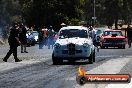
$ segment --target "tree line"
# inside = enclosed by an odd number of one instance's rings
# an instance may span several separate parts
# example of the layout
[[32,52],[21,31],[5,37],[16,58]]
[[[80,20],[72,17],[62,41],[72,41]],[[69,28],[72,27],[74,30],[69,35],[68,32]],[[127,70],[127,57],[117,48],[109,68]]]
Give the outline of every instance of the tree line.
[[5,26],[5,25],[13,23],[15,21],[19,22],[23,22],[31,26],[34,25],[37,27],[52,25],[56,30],[60,28],[60,24],[63,22],[69,25],[79,25],[79,22],[84,21],[91,25],[93,25],[93,21],[92,17],[94,16],[94,6],[95,4],[95,15],[97,19],[96,19],[95,23],[98,25],[105,25],[112,26],[114,23],[116,28],[117,28],[118,22],[120,19],[122,22],[122,24],[130,24],[132,20],[132,0],[95,0],[95,3],[94,2],[94,0],[0,0],[0,26]]

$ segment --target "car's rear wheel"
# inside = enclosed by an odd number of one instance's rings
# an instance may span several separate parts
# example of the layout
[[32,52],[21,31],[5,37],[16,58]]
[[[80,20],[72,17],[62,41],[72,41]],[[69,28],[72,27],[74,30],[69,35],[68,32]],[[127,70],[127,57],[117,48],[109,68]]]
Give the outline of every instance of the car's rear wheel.
[[101,45],[101,49],[104,49],[106,47],[102,46]]
[[124,46],[123,44],[122,49],[125,49],[125,45]]
[[27,47],[30,47],[30,45],[31,44],[27,43]]
[[117,47],[120,49],[125,49],[125,45],[123,45],[121,46]]
[[32,41],[32,44],[30,45],[35,46],[35,41]]

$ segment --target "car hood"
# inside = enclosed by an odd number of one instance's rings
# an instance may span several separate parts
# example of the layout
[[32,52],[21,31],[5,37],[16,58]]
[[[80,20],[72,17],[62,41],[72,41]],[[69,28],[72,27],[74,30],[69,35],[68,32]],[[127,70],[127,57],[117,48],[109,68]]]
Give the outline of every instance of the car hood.
[[71,38],[59,39],[55,42],[58,43],[62,45],[65,45],[71,43],[81,45],[85,43],[89,43],[87,44],[91,45],[92,41],[90,38],[80,38],[76,37],[78,38]]

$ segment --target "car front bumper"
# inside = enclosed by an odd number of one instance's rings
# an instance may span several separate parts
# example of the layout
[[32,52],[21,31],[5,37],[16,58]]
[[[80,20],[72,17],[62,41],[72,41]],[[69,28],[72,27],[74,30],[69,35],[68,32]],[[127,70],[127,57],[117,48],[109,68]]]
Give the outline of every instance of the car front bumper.
[[62,47],[58,49],[54,49],[53,51],[54,57],[65,59],[73,59],[71,58],[76,59],[84,59],[89,57],[91,53],[92,52],[90,47],[84,48],[83,46],[79,46],[81,47],[77,47],[74,51],[71,51],[66,48]]
[[109,47],[115,47],[124,46],[126,44],[124,43],[102,43],[102,46]]

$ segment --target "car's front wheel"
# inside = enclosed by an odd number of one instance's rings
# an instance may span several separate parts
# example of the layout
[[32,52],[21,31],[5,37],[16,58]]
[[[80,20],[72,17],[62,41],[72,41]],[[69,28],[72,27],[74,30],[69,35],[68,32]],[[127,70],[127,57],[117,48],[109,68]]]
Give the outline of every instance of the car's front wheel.
[[35,46],[35,41],[32,41],[31,45],[34,46]]
[[125,49],[125,45],[124,46],[123,44],[122,49]]
[[54,56],[54,54],[52,54],[52,59],[53,65],[61,64],[62,62],[63,61]]
[[95,51],[92,51],[88,59],[89,59],[89,64],[93,64],[94,61],[95,63]]
[[101,46],[101,49],[105,49],[105,47],[103,46]]
[[123,45],[121,46],[117,47],[120,49],[125,49],[125,45]]
[[93,62],[95,62],[95,51],[94,49],[93,56]]

